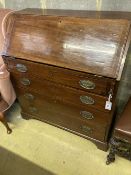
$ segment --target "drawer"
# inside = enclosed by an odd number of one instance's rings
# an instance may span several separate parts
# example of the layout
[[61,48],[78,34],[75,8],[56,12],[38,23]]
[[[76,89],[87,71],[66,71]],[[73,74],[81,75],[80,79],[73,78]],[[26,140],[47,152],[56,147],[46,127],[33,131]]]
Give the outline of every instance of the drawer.
[[106,141],[106,134],[108,129],[107,128],[99,127],[93,127],[90,125],[85,125],[85,123],[79,120],[76,120],[75,123],[72,117],[70,120],[68,120],[64,121],[62,116],[62,118],[59,118],[57,115],[57,118],[50,117],[50,115],[46,115],[46,114],[41,116],[37,115],[33,116],[31,115],[33,114],[29,113],[28,114],[27,111],[22,110],[22,113],[27,113],[30,117],[30,118],[34,118],[38,120],[42,121],[55,126],[60,128],[66,130],[83,137],[86,138],[91,138],[104,142],[102,141]]
[[[55,102],[57,103],[54,103],[51,101],[41,97],[40,95],[33,93],[32,94],[29,92],[27,93],[23,91],[20,95],[19,98],[20,103],[22,108],[22,112],[24,112],[32,116],[32,117],[60,127],[71,130],[81,135],[83,135],[86,137],[90,137],[104,141],[106,130],[107,125],[105,122],[104,126],[98,123],[102,121],[99,116],[95,116],[94,120],[91,121],[91,120],[84,118],[83,119],[80,115],[80,110],[67,105],[65,105]],[[28,99],[27,94],[34,97],[31,101],[31,99]],[[103,115],[103,118],[104,116],[106,121],[106,116]],[[97,113],[94,112],[94,116],[95,114],[97,115]]]
[[25,88],[29,90],[32,90],[39,94],[49,98],[49,99],[61,101],[62,103],[71,104],[76,105],[74,106],[88,107],[102,111],[110,113],[111,112],[105,109],[105,105],[107,98],[99,95],[96,95],[92,93],[84,92],[86,91],[79,90],[69,87],[64,86],[57,84],[51,82],[46,80],[41,80],[43,81],[30,77],[23,77],[23,75],[18,75],[14,73],[11,76],[11,78],[13,82],[15,88],[20,87]]
[[114,79],[102,77],[91,74],[86,73],[72,70],[43,64],[17,59],[10,57],[5,57],[5,62],[7,65],[8,69],[10,72],[21,73],[24,75],[29,76],[34,76],[42,80],[44,79],[62,84],[67,86],[72,87],[86,91],[98,94],[105,96],[107,96],[110,89],[114,90],[115,81]]
[[65,116],[66,119],[72,117],[75,119],[79,119],[89,124],[96,125],[105,126],[110,125],[112,119],[112,115],[111,114],[102,112],[94,109],[81,107],[75,107],[74,105],[68,104],[64,104],[59,101],[54,101],[38,94],[32,91],[25,90],[23,89],[17,88],[17,92],[21,106],[22,106],[22,108],[31,113],[33,114],[31,115],[36,115],[38,114],[42,116],[45,112],[47,113],[51,113],[51,117],[53,114],[54,118],[56,116]]

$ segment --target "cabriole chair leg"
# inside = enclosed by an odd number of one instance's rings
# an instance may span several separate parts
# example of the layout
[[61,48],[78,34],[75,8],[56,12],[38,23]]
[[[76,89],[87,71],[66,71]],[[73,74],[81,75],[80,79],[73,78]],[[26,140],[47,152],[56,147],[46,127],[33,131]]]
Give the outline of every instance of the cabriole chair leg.
[[7,122],[5,118],[4,113],[0,113],[0,121],[3,123],[7,130],[7,134],[11,134],[12,132],[12,131]]

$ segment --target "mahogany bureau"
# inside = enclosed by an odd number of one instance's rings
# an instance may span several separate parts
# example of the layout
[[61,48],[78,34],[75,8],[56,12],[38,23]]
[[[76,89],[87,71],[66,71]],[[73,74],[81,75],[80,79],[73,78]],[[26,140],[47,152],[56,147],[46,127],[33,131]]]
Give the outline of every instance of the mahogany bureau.
[[115,102],[118,84],[120,79],[130,39],[130,22],[124,13],[117,13],[111,17],[111,13],[105,12],[103,13],[83,11],[53,10],[31,9],[25,9],[25,10],[14,12],[9,15],[6,23],[5,32],[6,38],[4,48],[3,57],[8,69],[11,73],[11,78],[13,82],[21,108],[22,117],[27,119],[34,118],[69,131],[92,141],[102,150],[107,150],[109,135],[112,124],[115,108]]

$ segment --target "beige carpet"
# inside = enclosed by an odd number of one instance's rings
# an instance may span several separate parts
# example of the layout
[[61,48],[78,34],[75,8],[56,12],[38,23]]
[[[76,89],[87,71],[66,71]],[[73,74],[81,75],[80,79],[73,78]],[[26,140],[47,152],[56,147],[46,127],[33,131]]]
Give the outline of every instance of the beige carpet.
[[131,175],[131,162],[122,158],[117,157],[116,162],[108,166],[105,164],[106,158],[107,153],[102,151],[98,150],[94,144],[87,140],[73,134],[36,120],[26,120],[22,119],[19,112],[19,107],[17,103],[11,110],[8,117],[12,119],[10,125],[14,131],[11,135],[7,135],[4,126],[0,124],[0,175],[55,175],[53,174],[60,175]]

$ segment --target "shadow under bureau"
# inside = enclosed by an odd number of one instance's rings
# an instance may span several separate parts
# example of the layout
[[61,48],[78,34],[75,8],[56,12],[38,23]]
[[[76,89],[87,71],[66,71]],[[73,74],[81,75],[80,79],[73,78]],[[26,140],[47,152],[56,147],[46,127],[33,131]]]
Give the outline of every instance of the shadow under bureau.
[[5,31],[6,36],[3,54],[3,58],[7,66],[7,68],[11,73],[11,77],[22,111],[21,111],[23,118],[29,119],[34,118],[61,128],[93,141],[101,150],[107,150],[109,135],[111,129],[115,108],[115,102],[118,84],[120,79],[130,39],[130,22],[123,12],[123,17],[118,18],[119,15],[113,16],[109,13],[107,16],[101,15],[96,12],[78,11],[58,10],[25,9],[25,10],[14,12],[9,15],[6,20]]

